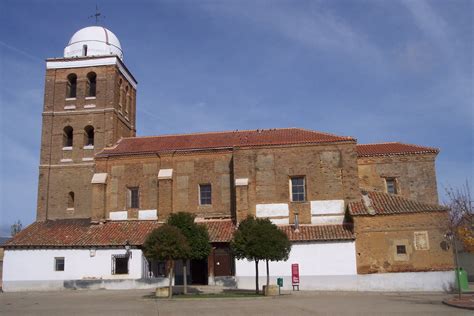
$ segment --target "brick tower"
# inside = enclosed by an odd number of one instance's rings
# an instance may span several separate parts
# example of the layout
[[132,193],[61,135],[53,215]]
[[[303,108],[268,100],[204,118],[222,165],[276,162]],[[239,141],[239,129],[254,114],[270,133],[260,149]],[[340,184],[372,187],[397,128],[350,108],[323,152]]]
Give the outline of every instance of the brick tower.
[[134,137],[136,132],[136,81],[123,62],[123,55],[120,43],[116,36],[104,27],[94,26],[84,28],[75,33],[64,50],[64,57],[60,58],[46,59],[46,72],[38,192],[37,220],[72,218],[91,218],[91,179],[94,173],[94,155],[106,147],[114,145],[121,137]]

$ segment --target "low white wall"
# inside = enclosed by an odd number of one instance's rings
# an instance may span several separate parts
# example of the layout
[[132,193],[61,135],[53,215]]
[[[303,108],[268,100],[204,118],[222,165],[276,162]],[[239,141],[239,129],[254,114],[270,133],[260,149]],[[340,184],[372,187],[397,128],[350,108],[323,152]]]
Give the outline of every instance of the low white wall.
[[[418,291],[427,292],[447,292],[453,290],[455,283],[455,276],[454,271],[436,271],[432,272],[383,273],[364,275],[337,275],[325,276],[321,275],[311,276],[300,276],[300,290],[335,291],[362,291],[369,292],[373,291],[390,292],[414,292]],[[240,276],[236,278],[237,287],[243,289],[255,289],[255,277],[247,276]],[[283,290],[292,290],[291,276],[283,276],[284,282]],[[260,289],[266,282],[266,275],[264,269],[259,280]],[[270,284],[276,284],[278,276],[274,276],[271,272]]]
[[[347,241],[343,242],[321,242],[293,243],[289,259],[285,262],[269,262],[270,272],[271,276],[291,276],[291,264],[298,263],[299,267],[300,277],[304,276],[325,275],[356,275],[355,245],[354,241]],[[255,264],[253,261],[241,260],[236,260],[235,271],[236,277],[255,276]],[[265,276],[265,262],[259,262],[259,272]]]
[[[6,291],[12,290],[45,289],[49,290],[63,288],[64,281],[75,280],[89,280],[93,279],[120,280],[132,280],[142,278],[142,251],[137,249],[132,250],[132,255],[129,261],[129,273],[120,275],[112,275],[112,255],[118,255],[125,254],[125,249],[97,249],[94,256],[89,255],[91,254],[90,249],[20,249],[18,250],[6,250],[4,255],[3,278],[3,289]],[[65,257],[65,266],[64,271],[55,271],[55,257]]]
[[[291,276],[291,264],[298,263],[300,276],[300,290],[350,291],[385,291],[389,292],[406,291],[449,291],[453,288],[455,280],[455,273],[450,271],[392,273],[383,273],[363,275],[357,275],[356,269],[355,244],[352,240],[348,242],[321,242],[299,243],[293,244],[289,259],[285,262],[269,262],[270,284],[276,284],[278,277],[282,277],[284,281],[283,289],[288,290],[292,289]],[[236,274],[235,278],[238,288],[245,289],[255,289],[255,262],[245,260],[236,260]],[[266,282],[266,273],[265,262],[259,262],[259,281],[260,289]]]

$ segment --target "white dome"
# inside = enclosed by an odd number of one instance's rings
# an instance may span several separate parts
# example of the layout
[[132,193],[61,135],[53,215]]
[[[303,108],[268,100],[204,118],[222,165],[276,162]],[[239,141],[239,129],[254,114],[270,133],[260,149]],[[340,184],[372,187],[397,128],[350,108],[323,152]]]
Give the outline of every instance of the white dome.
[[120,42],[116,36],[109,30],[100,26],[91,26],[79,30],[73,35],[64,50],[64,57],[100,56],[109,55],[118,55],[120,59],[123,59],[123,54]]

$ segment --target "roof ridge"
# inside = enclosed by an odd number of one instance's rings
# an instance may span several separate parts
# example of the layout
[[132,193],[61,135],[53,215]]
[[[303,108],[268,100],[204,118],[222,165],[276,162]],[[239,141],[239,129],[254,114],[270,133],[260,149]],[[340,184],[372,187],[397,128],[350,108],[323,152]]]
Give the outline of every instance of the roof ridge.
[[133,139],[154,138],[170,137],[175,136],[191,136],[195,135],[216,134],[236,133],[245,132],[252,132],[263,131],[280,130],[299,129],[301,128],[272,128],[268,129],[251,129],[241,130],[235,129],[237,130],[215,131],[200,132],[184,133],[167,134],[157,135],[140,136],[130,137],[124,137],[121,139]]
[[439,151],[439,148],[430,146],[425,146],[416,144],[400,142],[401,141],[396,141],[394,142],[385,142],[375,143],[361,144],[357,144],[357,146],[373,146],[389,144],[397,144],[411,146],[416,147],[422,149],[430,149],[434,150]]
[[263,132],[274,131],[295,130],[299,130],[314,133],[335,137],[351,139],[356,139],[351,136],[343,136],[331,133],[324,132],[305,128],[295,127],[283,127],[281,128],[273,128],[251,129],[245,129],[241,130],[237,129],[236,130],[214,131],[207,131],[187,133],[178,133],[170,134],[154,135],[140,136],[126,137],[122,137],[121,140],[137,139],[154,138],[160,138],[178,136],[192,136],[197,135],[220,134],[238,133],[251,132]]

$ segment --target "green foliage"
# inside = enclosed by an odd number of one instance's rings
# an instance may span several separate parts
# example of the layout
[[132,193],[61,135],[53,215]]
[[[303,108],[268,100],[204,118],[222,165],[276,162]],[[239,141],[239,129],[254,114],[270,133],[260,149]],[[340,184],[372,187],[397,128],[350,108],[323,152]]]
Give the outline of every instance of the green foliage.
[[205,259],[210,254],[211,248],[208,232],[206,226],[195,223],[194,220],[195,216],[193,214],[185,212],[178,212],[170,215],[167,222],[170,225],[178,228],[186,238],[191,248],[189,256],[180,259]]
[[239,227],[234,236],[231,246],[235,256],[239,259],[245,258],[249,260],[260,261],[258,260],[281,261],[287,261],[291,248],[291,244],[286,234],[282,231],[268,219],[254,218],[250,216],[240,223]]
[[166,224],[152,231],[148,236],[143,246],[145,256],[150,259],[159,260],[175,260],[185,258],[190,255],[191,249],[186,238],[179,229],[170,225]]

